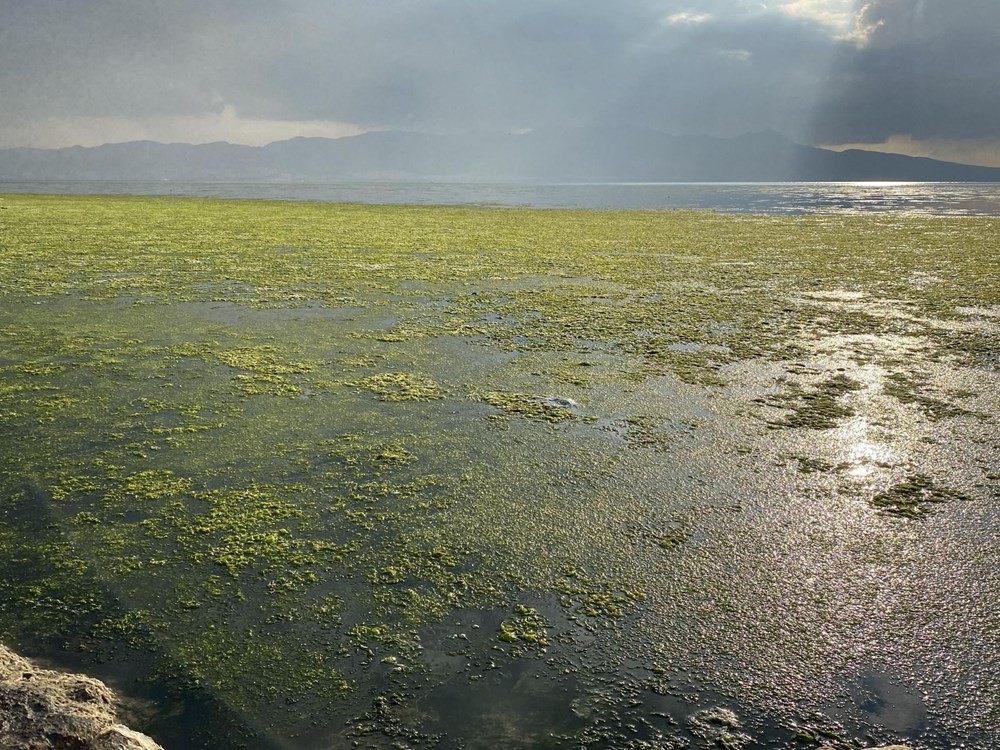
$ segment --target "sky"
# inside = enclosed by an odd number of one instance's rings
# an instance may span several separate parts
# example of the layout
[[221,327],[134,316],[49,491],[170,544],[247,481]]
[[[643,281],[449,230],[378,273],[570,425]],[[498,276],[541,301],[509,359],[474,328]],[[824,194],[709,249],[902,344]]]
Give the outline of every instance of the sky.
[[484,130],[516,132],[556,125],[642,126],[674,134],[736,135],[770,128],[807,145],[870,148],[1000,166],[1000,0],[499,0],[0,0],[0,147],[89,145],[141,139],[197,143],[220,140],[256,145],[300,135],[338,137],[372,130],[399,129],[446,133]]

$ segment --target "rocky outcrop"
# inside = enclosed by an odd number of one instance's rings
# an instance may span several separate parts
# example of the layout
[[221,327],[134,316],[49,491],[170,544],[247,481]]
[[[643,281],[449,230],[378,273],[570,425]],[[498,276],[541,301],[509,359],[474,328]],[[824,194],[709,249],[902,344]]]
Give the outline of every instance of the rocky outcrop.
[[0,644],[0,748],[7,750],[163,750],[153,740],[118,723],[115,696],[105,684],[90,677],[41,669]]

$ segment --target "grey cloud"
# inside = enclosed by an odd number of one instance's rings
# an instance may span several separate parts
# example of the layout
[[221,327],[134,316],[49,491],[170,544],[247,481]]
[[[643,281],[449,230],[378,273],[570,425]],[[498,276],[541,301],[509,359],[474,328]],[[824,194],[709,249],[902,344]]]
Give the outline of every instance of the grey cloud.
[[[772,127],[794,134],[805,121],[815,105],[818,80],[823,74],[836,44],[824,30],[780,17],[756,16],[746,19],[733,18],[698,25],[685,31],[672,47],[650,56],[628,100],[621,102],[621,110],[628,112],[642,112],[647,126],[670,123],[668,129],[681,132],[710,132],[729,135]],[[791,67],[788,60],[798,60],[802,63]],[[747,53],[743,55],[725,54],[733,51]]]
[[[399,3],[395,14],[377,20],[345,14],[313,29],[310,42],[271,62],[261,73],[254,88],[240,87],[234,105],[243,112],[261,100],[263,117],[294,109],[303,117],[343,119],[405,127],[440,129],[531,127],[554,121],[574,123],[627,122],[673,131],[735,132],[751,123],[762,128],[774,124],[775,108],[798,121],[834,43],[827,31],[777,14],[748,14],[731,3],[667,3],[545,2],[471,3],[453,0],[430,4]],[[669,13],[692,9],[713,15],[709,22],[667,27],[662,21]],[[745,61],[722,53],[745,50],[751,57]],[[802,62],[790,67],[789,58]]]
[[24,117],[177,114],[203,112],[216,105],[212,95],[223,86],[226,68],[240,58],[243,50],[220,39],[222,29],[233,38],[257,26],[264,3],[256,0],[177,0],[139,3],[129,0],[18,0],[0,5],[0,118],[7,120]]
[[[811,142],[875,141],[900,131],[926,137],[996,137],[999,119],[1000,5],[993,0],[875,0],[857,5],[862,23],[876,27],[867,47],[836,39],[831,28],[741,0],[476,0],[393,0],[363,1],[275,0],[35,0],[0,4],[0,121],[78,115],[137,117],[217,111],[230,104],[244,117],[289,120],[339,120],[372,126],[447,131],[536,127],[547,124],[636,124],[668,131],[731,134],[770,127]],[[665,24],[664,19],[679,11],[701,16],[698,23]]]
[[505,127],[529,126],[536,121],[557,118],[580,119],[612,84],[632,39],[641,34],[657,17],[645,3],[566,2],[562,0],[470,3],[461,0],[429,3],[391,3],[395,12],[374,18],[365,12],[336,13],[299,38],[305,42],[264,67],[253,87],[239,86],[235,106],[242,111],[264,92],[271,109],[259,112],[267,116],[295,108],[303,117],[348,119],[392,125],[437,128],[476,127],[492,122]]
[[842,49],[828,77],[828,90],[809,133],[815,140],[831,142],[874,142],[902,132],[918,138],[964,139],[997,137],[1000,109],[1000,3],[987,0],[874,0],[863,11],[866,24],[879,24],[866,47]]

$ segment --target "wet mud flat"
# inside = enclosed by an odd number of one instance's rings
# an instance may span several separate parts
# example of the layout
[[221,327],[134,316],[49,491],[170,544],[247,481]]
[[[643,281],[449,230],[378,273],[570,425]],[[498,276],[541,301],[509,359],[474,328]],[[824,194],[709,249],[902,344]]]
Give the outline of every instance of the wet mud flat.
[[853,748],[904,741],[921,748],[991,748],[1000,743],[1000,548],[997,544],[1000,495],[1000,219],[903,215],[763,217],[698,213],[359,206],[151,198],[0,196],[0,639],[31,656],[94,673],[134,699],[132,724],[170,748],[544,748]]

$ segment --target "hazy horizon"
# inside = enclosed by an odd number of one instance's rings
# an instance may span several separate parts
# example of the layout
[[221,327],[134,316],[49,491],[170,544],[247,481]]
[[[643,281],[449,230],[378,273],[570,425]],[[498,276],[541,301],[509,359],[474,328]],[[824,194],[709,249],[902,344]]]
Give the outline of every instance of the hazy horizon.
[[[885,144],[819,144],[813,147],[840,153],[849,150],[903,155],[926,158],[969,166],[1000,166],[1000,156],[993,159],[988,158],[972,161],[974,157],[958,144],[941,144],[937,146],[905,139],[895,139]],[[45,150],[61,150],[67,148],[91,148],[145,142],[163,145],[178,145],[201,146],[214,144],[260,148],[292,140],[318,138],[332,140],[351,138],[369,133],[379,133],[390,132],[445,136],[450,135],[469,135],[468,131],[456,133],[373,129],[359,132],[328,135],[305,133],[296,133],[259,143],[220,139],[209,140],[163,141],[151,138],[131,139],[72,144],[68,146],[16,146],[7,148],[31,148]],[[705,134],[691,133],[670,133],[649,128],[654,132],[676,137],[697,137]],[[517,133],[508,133],[508,135],[522,135],[539,129],[533,128]],[[744,184],[739,181],[725,181],[731,184]],[[751,132],[739,135],[752,135]]]

